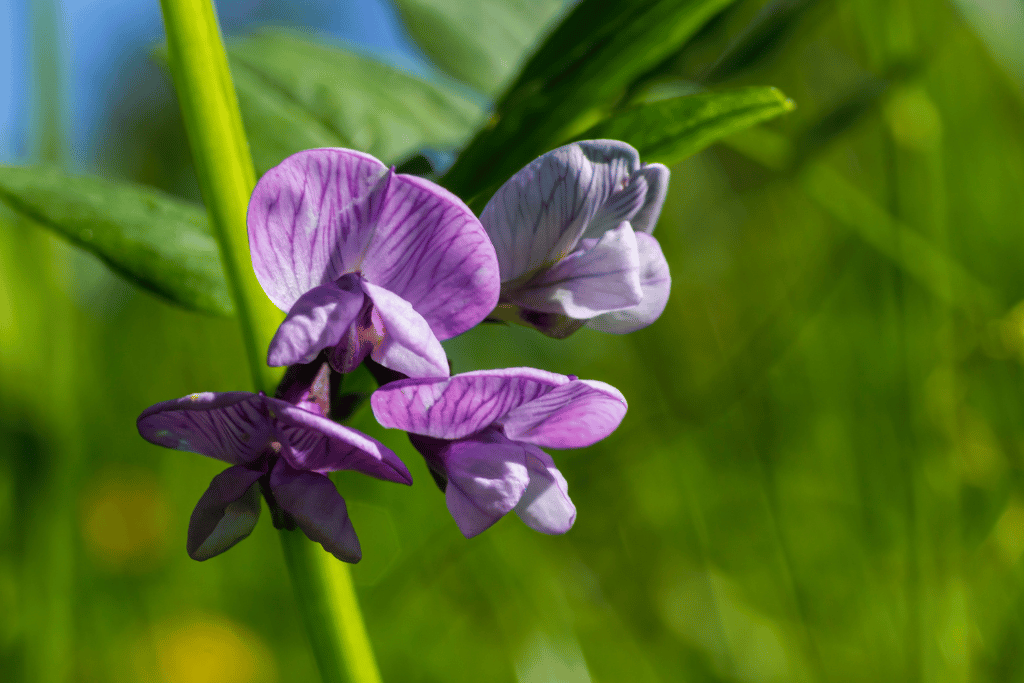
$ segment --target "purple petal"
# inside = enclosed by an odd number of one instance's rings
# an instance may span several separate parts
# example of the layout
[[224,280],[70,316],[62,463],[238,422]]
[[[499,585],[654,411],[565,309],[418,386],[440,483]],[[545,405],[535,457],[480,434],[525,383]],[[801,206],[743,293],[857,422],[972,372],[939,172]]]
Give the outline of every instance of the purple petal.
[[450,373],[446,353],[427,322],[409,303],[391,291],[364,281],[363,290],[373,302],[373,321],[378,340],[370,354],[373,360],[388,368],[412,377],[448,377]]
[[273,432],[264,407],[263,397],[247,392],[216,393],[196,393],[179,399],[158,403],[146,409],[136,421],[140,436],[152,443],[169,448],[198,453],[236,465],[255,461],[270,442]]
[[282,458],[274,467],[271,473],[270,483],[273,494],[280,506],[294,518],[297,525],[310,539],[321,544],[331,554],[343,561],[354,563],[361,559],[361,551],[358,539],[348,515],[346,504],[329,478],[321,474],[293,469]]
[[354,470],[384,480],[411,485],[412,479],[405,465],[395,453],[378,441],[360,432],[277,399],[266,399],[275,416],[279,438],[282,446],[282,455],[293,468],[324,474],[331,471]]
[[392,174],[375,199],[376,232],[362,267],[362,273],[368,281],[393,293],[405,300],[426,320],[437,339],[444,340],[466,331],[481,321],[493,310],[499,294],[500,284],[494,248],[478,219],[461,199],[428,180],[403,174]]
[[647,190],[644,204],[630,220],[632,227],[638,232],[650,235],[653,231],[661,212],[667,193],[670,176],[670,170],[662,164],[655,163],[646,165],[635,174],[641,176],[646,180]]
[[515,408],[537,398],[570,381],[568,377],[531,368],[513,368],[501,370],[490,370],[465,373],[446,379],[409,379],[388,383],[373,393],[371,403],[375,417],[382,426],[442,439],[459,439],[486,428]]
[[215,476],[209,487],[200,499],[191,516],[188,532],[187,551],[192,559],[202,561],[222,553],[249,535],[257,523],[260,511],[260,493],[256,483],[263,472],[236,465]]
[[468,539],[480,533],[514,508],[526,491],[530,478],[525,464],[526,452],[525,448],[506,439],[492,430],[466,439],[453,442],[441,453],[449,483],[445,492],[447,505],[460,530]]
[[612,140],[592,140],[569,144],[546,153],[523,168],[504,184],[490,200],[481,215],[481,221],[495,246],[502,282],[513,280],[559,260],[573,251],[590,222],[612,194],[626,186],[634,171],[640,168],[638,152],[626,143]]
[[310,365],[290,367],[277,391],[276,397],[301,409],[322,417],[327,417],[330,411],[331,387],[331,369],[329,363],[320,362],[318,367]]
[[614,431],[622,421],[627,409],[626,401],[620,392],[610,385],[595,380],[574,380],[512,410],[500,420],[505,436],[515,441],[534,444],[538,446],[561,449],[586,447],[606,437]]
[[640,210],[645,204],[647,193],[647,182],[642,168],[631,175],[625,186],[612,193],[591,220],[583,236],[584,239],[589,239],[599,238],[608,231],[616,228],[623,221],[630,221]]
[[530,478],[529,485],[514,509],[520,518],[533,529],[546,534],[564,534],[571,528],[575,520],[576,510],[567,493],[567,483],[549,455],[535,447],[528,447],[526,463]]
[[587,319],[609,311],[635,306],[641,302],[643,296],[640,279],[640,259],[635,235],[628,222],[622,221],[616,229],[605,232],[600,239],[586,239],[581,241],[581,248],[555,264],[519,288],[506,293],[505,299],[525,309],[547,313],[558,313],[577,319]]
[[362,309],[365,296],[359,285],[358,276],[346,274],[338,283],[332,282],[312,288],[295,301],[270,344],[267,362],[269,366],[282,366],[311,363],[323,349],[337,346]]
[[354,371],[370,353],[379,339],[373,328],[371,313],[373,307],[372,302],[364,293],[364,304],[356,318],[346,331],[340,342],[328,352],[328,358],[331,365],[335,370],[341,373],[349,373]]
[[314,287],[336,280],[343,274],[360,270],[364,256],[377,229],[372,196],[388,173],[386,167],[372,156],[347,149],[313,149],[294,154],[266,173],[257,184],[250,200],[247,219],[250,248],[255,274],[268,296],[280,309],[288,311],[303,294]]
[[643,294],[642,301],[636,306],[602,314],[587,321],[588,326],[597,330],[610,333],[625,334],[645,327],[657,320],[664,310],[670,293],[671,281],[667,262],[656,239],[644,233],[636,233],[637,243],[640,259],[640,278]]

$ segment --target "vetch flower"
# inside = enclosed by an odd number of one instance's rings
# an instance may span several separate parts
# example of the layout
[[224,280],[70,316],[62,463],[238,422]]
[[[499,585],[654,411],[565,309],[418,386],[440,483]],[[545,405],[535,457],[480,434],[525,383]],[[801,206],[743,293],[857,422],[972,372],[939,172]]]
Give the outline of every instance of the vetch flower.
[[326,473],[341,470],[354,470],[388,481],[411,484],[411,477],[404,463],[389,449],[376,440],[324,417],[326,372],[321,372],[312,390],[300,397],[296,404],[250,392],[199,393],[153,405],[142,413],[136,422],[141,436],[154,444],[216,458],[233,465],[215,477],[194,510],[189,524],[187,550],[192,559],[204,560],[221,553],[250,534],[259,517],[261,489],[285,515],[284,526],[296,525],[309,537],[341,560],[357,563],[362,555],[344,500]]
[[666,195],[670,170],[662,164],[641,164],[637,150],[622,141],[592,140],[569,144],[542,155],[515,174],[491,197],[480,218],[496,249],[502,286],[496,317],[524,322],[557,339],[567,336],[585,324],[600,331],[625,334],[651,324],[664,310],[670,290],[669,268],[657,240],[651,237]]
[[267,362],[273,366],[311,362],[321,350],[329,349],[329,361],[338,372],[351,372],[368,355],[383,366],[414,377],[447,377],[450,371],[440,342],[468,330],[487,316],[496,304],[499,288],[495,251],[477,218],[459,198],[429,180],[397,173],[369,155],[347,149],[314,149],[293,154],[263,176],[251,196],[247,220],[251,253],[256,276],[271,300],[288,314],[271,343]]
[[389,383],[372,394],[371,406],[380,425],[407,431],[445,492],[447,505],[460,530],[467,538],[477,535],[513,509],[533,529],[550,534],[566,533],[574,523],[576,511],[567,493],[567,482],[543,448],[582,448],[603,439],[619,425],[628,407],[621,393],[607,384],[528,368],[468,372],[444,379],[408,379]]

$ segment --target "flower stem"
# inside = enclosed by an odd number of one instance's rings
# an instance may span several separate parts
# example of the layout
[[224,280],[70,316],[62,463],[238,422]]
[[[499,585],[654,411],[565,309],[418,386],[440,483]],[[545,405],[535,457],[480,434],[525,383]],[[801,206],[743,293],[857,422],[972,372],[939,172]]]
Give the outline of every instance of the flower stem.
[[317,663],[325,683],[380,683],[381,679],[360,613],[349,567],[322,550],[319,545],[307,539],[301,531],[280,529],[281,542],[292,579],[301,614],[312,643]]
[[266,296],[251,267],[246,222],[248,200],[257,181],[215,13],[210,0],[160,0],[168,42],[168,60],[193,156],[200,187],[221,252],[223,265],[241,329],[255,388],[272,394],[282,372],[265,364],[265,351],[283,316]]
[[[223,265],[239,321],[254,387],[272,395],[283,371],[266,366],[264,353],[283,316],[265,295],[251,267],[246,226],[246,211],[256,178],[221,35],[211,0],[160,0],[168,42],[168,60],[194,160],[202,194],[221,252]],[[379,683],[380,679],[347,566],[306,539],[299,531],[282,531],[282,544],[298,604],[324,682]]]

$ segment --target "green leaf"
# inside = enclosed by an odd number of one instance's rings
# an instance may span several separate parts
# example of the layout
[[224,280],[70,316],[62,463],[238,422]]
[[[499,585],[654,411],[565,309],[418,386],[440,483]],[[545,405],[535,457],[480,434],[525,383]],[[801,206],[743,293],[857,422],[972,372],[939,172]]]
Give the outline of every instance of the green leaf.
[[136,284],[186,308],[222,315],[232,314],[233,309],[222,267],[219,249],[209,229],[206,212],[202,207],[183,202],[153,189],[89,177],[69,176],[57,168],[43,167],[0,167],[0,199],[16,212],[46,227],[97,256],[117,272]]
[[231,60],[231,66],[243,121],[256,169],[261,174],[295,152],[305,149],[349,146],[351,142],[285,93],[268,85],[258,74],[238,60]]
[[313,146],[345,146],[368,152],[388,163],[396,162],[425,147],[444,149],[461,145],[484,117],[481,107],[450,88],[415,77],[366,57],[312,41],[281,30],[267,30],[229,45],[228,50],[251,145],[262,172],[289,154]]
[[487,94],[495,94],[512,77],[527,53],[566,5],[565,0],[395,0],[411,36],[437,66],[451,76]]
[[623,97],[631,83],[679,49],[705,23],[735,0],[583,0],[537,51],[497,105],[494,125],[478,134],[442,180],[448,188],[477,205],[502,182],[536,156],[572,138],[607,116]]
[[581,134],[577,139],[596,139],[603,138],[623,140],[636,148],[645,162],[659,162],[671,165],[695,153],[726,136],[793,110],[795,104],[774,87],[746,87],[726,92],[697,94],[663,100],[630,108],[612,116]]

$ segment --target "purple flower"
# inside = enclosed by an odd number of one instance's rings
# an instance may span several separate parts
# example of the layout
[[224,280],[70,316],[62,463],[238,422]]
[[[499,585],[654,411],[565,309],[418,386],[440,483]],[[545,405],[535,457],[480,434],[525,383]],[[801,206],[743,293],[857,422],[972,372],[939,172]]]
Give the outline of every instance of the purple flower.
[[604,383],[528,368],[468,372],[445,379],[409,379],[388,383],[370,397],[374,413],[381,426],[409,431],[412,442],[424,456],[440,484],[444,482],[447,506],[463,534],[468,538],[477,535],[513,509],[533,529],[553,535],[569,531],[577,513],[567,493],[567,482],[541,447],[576,448],[588,446],[607,436],[618,426],[626,412],[626,401],[619,391]]
[[262,176],[250,200],[247,222],[254,272],[270,299],[288,314],[271,343],[267,362],[273,366],[311,362],[322,349],[329,349],[330,363],[340,372],[351,372],[368,355],[384,366],[414,377],[446,377],[450,373],[440,341],[461,333],[481,321],[494,308],[500,287],[494,250],[479,221],[460,199],[430,181],[394,172],[370,155],[346,149],[313,149],[294,154]]
[[215,477],[194,510],[189,524],[187,550],[192,559],[204,560],[223,552],[248,535],[253,530],[260,512],[260,486],[305,534],[341,560],[357,563],[362,555],[344,500],[325,473],[341,470],[354,470],[388,481],[411,484],[411,477],[403,462],[379,441],[323,417],[324,402],[309,391],[297,404],[248,392],[211,393],[207,391],[153,405],[141,414],[136,424],[142,437],[159,446],[193,452],[222,460],[233,465]]
[[657,241],[651,236],[666,195],[670,170],[662,164],[641,164],[637,150],[622,141],[592,140],[569,144],[542,155],[510,178],[489,201],[480,218],[496,249],[502,285],[497,317],[522,321],[553,337],[566,337],[584,324],[604,332],[627,333],[647,326],[659,317],[667,303],[670,287],[668,266]]

